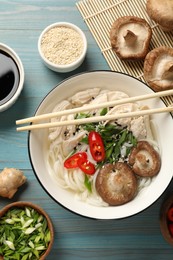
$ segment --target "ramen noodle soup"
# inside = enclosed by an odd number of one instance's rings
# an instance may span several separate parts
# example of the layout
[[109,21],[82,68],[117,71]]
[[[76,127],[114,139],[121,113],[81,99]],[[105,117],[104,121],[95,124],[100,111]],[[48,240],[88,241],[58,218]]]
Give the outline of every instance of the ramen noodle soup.
[[[160,159],[159,152],[159,147],[155,138],[153,128],[153,123],[149,116],[145,115],[139,117],[125,118],[109,121],[102,121],[98,123],[91,123],[50,128],[48,135],[49,150],[47,156],[49,171],[54,179],[61,188],[71,191],[77,199],[92,205],[99,206],[121,205],[131,200],[138,195],[140,191],[150,184],[153,178],[158,174],[160,167],[158,163]],[[125,98],[129,98],[127,94],[119,91],[105,90],[98,88],[84,90],[77,93],[71,97],[58,103],[52,112],[60,111],[93,104],[97,104]],[[76,114],[67,115],[51,119],[52,122],[85,118],[96,116],[112,115],[118,113],[127,113],[148,108],[146,106],[142,106],[137,103],[128,103],[100,109],[91,110]],[[154,174],[144,173],[151,161],[156,165],[157,170]],[[119,197],[114,200],[106,195],[109,191],[113,188],[113,192],[119,192]],[[136,153],[134,158],[138,158],[138,162],[132,163],[133,160],[129,160],[132,152]],[[142,166],[142,174],[138,174],[135,167],[140,163]],[[146,145],[147,149],[141,148],[142,152],[138,153],[138,146]],[[152,157],[153,150],[156,155]],[[150,157],[146,159],[148,153]],[[126,197],[123,192],[127,195]]]

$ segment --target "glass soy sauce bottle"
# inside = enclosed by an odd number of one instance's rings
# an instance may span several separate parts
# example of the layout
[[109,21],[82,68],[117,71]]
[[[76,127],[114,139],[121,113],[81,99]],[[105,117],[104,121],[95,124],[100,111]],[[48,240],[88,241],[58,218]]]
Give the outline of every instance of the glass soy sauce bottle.
[[2,105],[12,98],[15,93],[16,92],[19,85],[19,71],[18,67],[16,63],[11,56],[7,53],[1,50],[0,51],[0,105]]

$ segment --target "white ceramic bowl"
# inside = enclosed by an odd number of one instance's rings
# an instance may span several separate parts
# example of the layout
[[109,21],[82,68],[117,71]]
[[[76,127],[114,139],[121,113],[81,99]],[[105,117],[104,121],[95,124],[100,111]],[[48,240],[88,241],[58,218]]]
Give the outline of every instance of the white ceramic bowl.
[[[38,50],[44,64],[50,69],[54,71],[63,73],[72,71],[79,67],[83,62],[85,58],[87,50],[87,41],[85,35],[81,29],[75,25],[71,23],[63,22],[58,22],[50,25],[45,28],[41,34],[38,41]],[[61,56],[57,54],[59,50],[61,42],[59,42],[59,36],[55,39],[55,37],[53,41],[51,38],[46,39],[47,42],[48,40],[48,45],[46,45],[46,50],[48,50],[49,54],[45,54],[42,48],[42,41],[44,36],[53,29],[57,28],[61,28],[66,27],[64,28],[69,28],[75,32],[80,38],[83,43],[83,47],[79,56],[76,57],[72,62],[65,64],[58,64],[59,60],[58,59],[55,63],[54,60],[47,57],[52,51],[53,47],[53,46],[57,45],[53,51],[55,53],[56,51],[56,55],[54,54],[54,58]],[[63,52],[65,49],[64,45],[60,47],[63,48]],[[71,43],[69,47],[67,44],[67,48],[71,48]],[[69,50],[66,49],[66,53],[69,53]],[[62,33],[58,33],[58,35],[62,35]],[[65,43],[67,39],[62,41]],[[73,40],[70,41],[73,43]],[[65,53],[64,51],[64,55],[66,55]],[[56,35],[57,37],[57,32]]]
[[[48,133],[48,129],[36,130],[32,130],[29,134],[28,144],[30,160],[35,174],[45,191],[57,202],[66,208],[80,215],[92,218],[101,219],[116,219],[130,216],[140,212],[148,207],[157,200],[167,187],[173,175],[173,161],[170,154],[173,154],[173,140],[172,136],[173,128],[173,123],[172,116],[168,113],[163,113],[152,117],[156,125],[157,130],[156,135],[158,139],[158,143],[161,150],[161,155],[162,165],[159,173],[152,181],[150,185],[141,190],[133,200],[121,206],[97,207],[75,199],[75,197],[73,193],[59,187],[56,180],[50,174],[47,161],[48,143],[47,137]],[[121,73],[108,71],[94,71],[77,75],[66,80],[61,83],[50,92],[43,100],[36,111],[36,115],[47,113],[51,112],[57,103],[65,99],[82,90],[90,88],[91,89],[97,86],[103,89],[117,90],[126,92],[130,96],[135,96],[152,93],[153,92],[147,85],[132,77]],[[149,106],[150,108],[165,107],[165,104],[158,98],[145,100],[141,103]]]
[[[4,57],[2,57],[0,56],[0,63],[1,64],[0,71],[0,81],[2,85],[3,85],[4,80],[3,77],[9,68],[10,71],[12,69],[7,64],[3,59],[4,59],[5,56],[8,59],[10,58],[16,65],[17,71],[18,71],[19,81],[14,88],[11,89],[6,97],[5,97],[1,99],[0,97],[0,112],[1,112],[7,109],[13,105],[16,101],[20,94],[23,88],[24,82],[24,68],[22,63],[19,57],[15,51],[13,49],[6,45],[2,43],[0,43],[0,55],[3,55]],[[0,85],[1,91],[2,94],[2,88],[5,88],[5,86],[1,86]]]

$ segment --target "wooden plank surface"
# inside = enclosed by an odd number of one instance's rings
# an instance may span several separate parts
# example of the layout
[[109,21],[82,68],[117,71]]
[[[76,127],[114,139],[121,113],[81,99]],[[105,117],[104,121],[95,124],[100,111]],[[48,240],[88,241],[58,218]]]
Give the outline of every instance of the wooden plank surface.
[[[159,213],[161,204],[166,197],[173,192],[173,181],[169,186],[166,191],[157,202],[147,209],[139,214],[126,219],[118,220],[102,221],[84,218],[71,212],[59,205],[46,194],[36,179],[29,161],[27,146],[27,133],[17,133],[15,129],[15,120],[33,115],[42,98],[55,86],[64,79],[70,76],[84,71],[93,70],[109,69],[109,68],[86,24],[83,20],[75,4],[76,0],[7,0],[0,0],[0,42],[7,44],[17,52],[23,63],[25,70],[25,83],[23,91],[17,102],[8,110],[0,114],[0,171],[5,167],[15,167],[23,170],[28,180],[27,184],[22,187],[12,200],[4,199],[0,198],[0,210],[5,205],[13,201],[24,200],[34,202],[44,208],[50,216],[53,222],[55,230],[55,241],[51,252],[47,259],[50,260],[82,260],[80,259],[101,260],[139,260],[147,259],[158,260],[173,260],[173,248],[166,243],[160,232],[159,221]],[[88,50],[86,59],[82,66],[74,72],[63,74],[56,73],[46,68],[42,63],[38,54],[37,47],[38,38],[42,30],[48,25],[60,21],[65,21],[74,23],[80,27],[87,36],[88,44]]]

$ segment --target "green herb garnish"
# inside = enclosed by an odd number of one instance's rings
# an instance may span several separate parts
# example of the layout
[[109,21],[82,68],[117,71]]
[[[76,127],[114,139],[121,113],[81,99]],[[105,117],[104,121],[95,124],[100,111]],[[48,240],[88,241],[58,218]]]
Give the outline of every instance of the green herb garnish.
[[84,137],[79,141],[82,143],[88,144],[88,136],[86,136]]
[[103,108],[100,112],[100,116],[102,116],[106,115],[108,111],[107,108]]
[[91,116],[89,113],[78,113],[77,115],[76,113],[75,119],[78,119],[87,118]]
[[[97,163],[97,168],[104,164],[105,163],[110,163],[117,162],[120,158],[124,160],[127,159],[128,156],[132,148],[132,147],[136,146],[137,142],[137,140],[134,136],[132,132],[127,129],[127,128],[115,123],[113,124],[106,124],[106,125],[101,122],[97,123],[91,123],[80,125],[80,128],[85,130],[89,132],[94,131],[99,132],[103,140],[106,153],[106,157],[105,161],[101,163]],[[92,116],[89,114],[82,113],[77,115],[78,118],[84,118]],[[121,152],[122,148],[125,144],[126,147],[126,151],[124,157],[122,158]],[[80,141],[87,144],[88,144],[88,137],[86,136]],[[105,115],[107,112],[107,108],[102,110],[99,115]]]
[[85,173],[85,177],[84,184],[86,188],[87,188],[89,192],[93,192],[92,191],[91,183],[87,175]]

